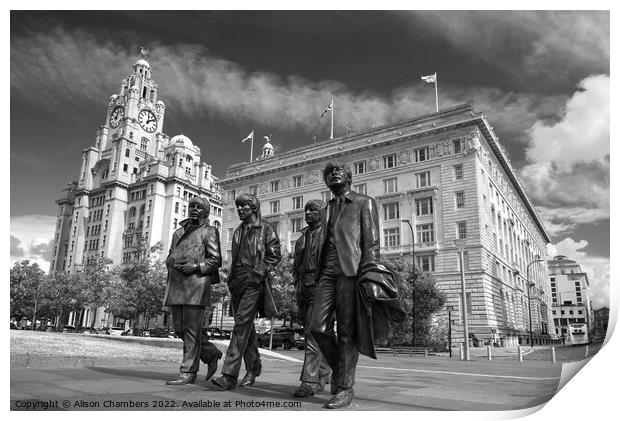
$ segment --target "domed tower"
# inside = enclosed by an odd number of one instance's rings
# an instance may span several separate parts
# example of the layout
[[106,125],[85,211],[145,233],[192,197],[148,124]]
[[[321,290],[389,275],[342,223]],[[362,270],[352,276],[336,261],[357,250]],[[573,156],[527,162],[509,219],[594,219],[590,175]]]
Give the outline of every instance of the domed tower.
[[272,144],[271,143],[271,138],[267,136],[265,136],[265,143],[262,149],[262,155],[261,153],[260,159],[265,159],[274,156],[274,148]]

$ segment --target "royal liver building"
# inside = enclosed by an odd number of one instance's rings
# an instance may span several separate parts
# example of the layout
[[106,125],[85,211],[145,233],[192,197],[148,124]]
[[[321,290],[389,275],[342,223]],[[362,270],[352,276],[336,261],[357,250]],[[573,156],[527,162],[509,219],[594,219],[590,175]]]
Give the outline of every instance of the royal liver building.
[[222,212],[218,181],[212,174],[210,165],[201,161],[201,150],[186,136],[178,135],[171,138],[163,132],[166,105],[158,96],[158,85],[151,76],[151,67],[143,55],[133,66],[133,71],[121,82],[120,91],[109,98],[105,121],[97,130],[94,145],[83,150],[77,181],[71,182],[66,189],[64,197],[56,201],[59,207],[50,271],[79,272],[97,256],[107,256],[117,265],[132,260],[132,247],[140,236],[144,236],[151,245],[161,241],[167,251],[172,234],[180,221],[186,218],[189,200],[195,195],[207,196],[212,204],[210,222],[220,228]]

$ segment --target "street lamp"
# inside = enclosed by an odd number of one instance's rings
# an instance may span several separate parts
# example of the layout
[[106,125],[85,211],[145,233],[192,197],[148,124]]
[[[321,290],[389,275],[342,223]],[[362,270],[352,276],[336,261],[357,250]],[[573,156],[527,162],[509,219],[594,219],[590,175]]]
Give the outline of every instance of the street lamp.
[[454,309],[453,306],[446,306],[446,308],[448,312],[448,320],[449,328],[448,337],[449,357],[452,358],[452,321],[451,314]]
[[531,287],[534,283],[530,283],[529,276],[530,266],[535,263],[544,261],[542,260],[539,255],[535,255],[533,261],[529,262],[527,266],[526,275],[528,298],[528,302],[529,324],[529,338],[530,346],[533,347],[532,324],[531,301],[530,295],[530,291]]
[[461,288],[462,292],[461,297],[461,307],[463,328],[464,338],[464,358],[466,361],[469,360],[469,347],[468,324],[467,316],[466,299],[465,277],[464,268],[464,250],[466,243],[466,239],[455,239],[454,242],[460,256],[461,282]]
[[407,219],[403,219],[400,223],[406,223],[409,227],[411,232],[412,246],[412,346],[415,346],[415,310],[414,312],[415,304],[415,253],[414,255],[415,247],[415,242],[413,228],[411,222]]

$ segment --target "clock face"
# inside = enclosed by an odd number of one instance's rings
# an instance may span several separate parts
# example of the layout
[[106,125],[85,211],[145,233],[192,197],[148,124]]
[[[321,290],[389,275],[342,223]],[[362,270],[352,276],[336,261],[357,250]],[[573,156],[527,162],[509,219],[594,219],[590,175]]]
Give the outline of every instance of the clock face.
[[113,128],[117,128],[121,122],[124,116],[125,111],[123,106],[118,106],[116,107],[115,107],[110,116],[110,127]]
[[146,109],[139,112],[138,117],[138,121],[143,130],[149,133],[153,133],[157,128],[157,119],[154,113]]

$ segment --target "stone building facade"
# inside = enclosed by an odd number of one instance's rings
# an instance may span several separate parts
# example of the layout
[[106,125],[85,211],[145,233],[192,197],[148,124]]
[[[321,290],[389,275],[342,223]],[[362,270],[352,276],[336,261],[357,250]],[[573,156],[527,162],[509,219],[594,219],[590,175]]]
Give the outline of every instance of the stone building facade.
[[[527,342],[528,333],[528,313],[526,267],[538,255],[546,260],[546,245],[550,240],[541,220],[526,195],[505,152],[486,117],[466,104],[411,120],[329,140],[277,154],[264,153],[259,160],[231,165],[221,181],[223,204],[222,251],[229,261],[232,233],[239,222],[234,205],[235,196],[247,192],[256,194],[261,201],[262,216],[274,225],[287,249],[291,251],[304,223],[303,206],[310,199],[328,200],[331,194],[322,180],[322,170],[329,160],[346,161],[353,171],[352,189],[375,197],[379,209],[382,255],[410,258],[415,243],[415,262],[422,270],[432,272],[439,286],[447,295],[448,305],[454,307],[453,318],[460,320],[460,275],[454,239],[466,238],[465,259],[467,310],[469,314],[469,332],[478,339],[508,345]],[[545,266],[541,264],[531,266],[530,277],[534,284],[531,296],[534,336],[538,343],[548,339],[552,324],[549,280]],[[457,323],[453,328],[453,338],[462,340],[462,327]],[[412,221],[413,231],[403,221]]]
[[[179,222],[188,217],[188,201],[196,195],[210,198],[211,203],[210,222],[220,229],[222,221],[222,209],[218,178],[212,174],[210,165],[203,161],[203,151],[184,135],[178,135],[171,138],[163,132],[166,105],[158,96],[158,85],[152,77],[150,65],[143,57],[133,65],[133,71],[122,81],[119,93],[109,97],[105,122],[96,132],[95,144],[83,150],[78,180],[69,184],[63,197],[56,201],[59,207],[50,271],[79,272],[97,256],[106,256],[116,264],[128,263],[132,258],[132,248],[139,235],[147,239],[149,246],[162,241],[165,257],[173,233]],[[112,323],[87,311],[83,325],[89,325],[89,317],[96,317],[97,325]]]

